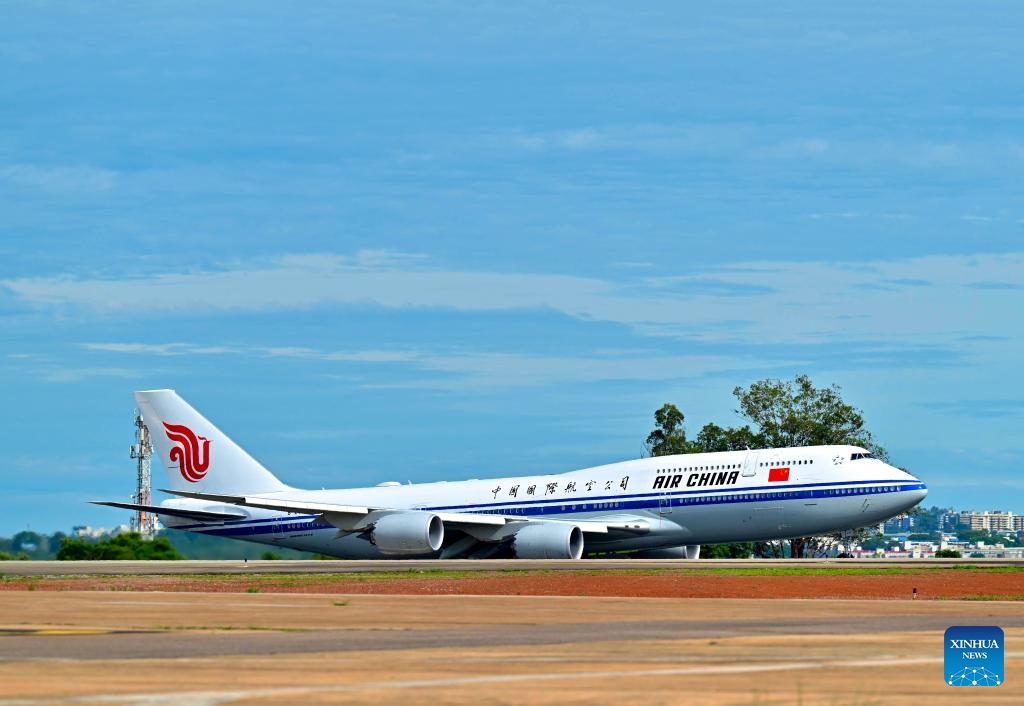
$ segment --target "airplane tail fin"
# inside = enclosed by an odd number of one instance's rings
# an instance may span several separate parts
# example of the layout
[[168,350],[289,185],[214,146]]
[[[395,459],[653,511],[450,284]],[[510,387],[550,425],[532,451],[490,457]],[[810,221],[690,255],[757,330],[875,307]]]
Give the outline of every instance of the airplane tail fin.
[[242,495],[281,491],[289,488],[186,402],[173,390],[136,391],[134,396],[149,431],[155,454],[166,471],[171,489]]

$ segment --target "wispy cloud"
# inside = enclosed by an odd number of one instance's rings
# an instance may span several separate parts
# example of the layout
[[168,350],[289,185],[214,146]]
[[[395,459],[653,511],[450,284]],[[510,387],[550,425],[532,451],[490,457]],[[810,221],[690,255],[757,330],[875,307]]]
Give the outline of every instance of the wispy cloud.
[[22,164],[0,165],[0,183],[5,182],[12,185],[36,189],[55,194],[93,193],[111,190],[116,185],[116,174],[109,170],[88,166],[44,165]]
[[997,291],[997,290],[1020,291],[1024,290],[1024,282],[1006,282],[993,281],[989,282],[976,282],[964,285],[972,289]]
[[138,343],[85,343],[80,346],[88,350],[122,353],[139,353],[163,356],[202,355],[237,353],[238,349],[225,346],[208,346],[179,342],[175,343],[154,344]]
[[[767,344],[803,344],[912,338],[916,343],[933,344],[970,336],[1003,334],[1009,325],[1024,329],[1024,294],[1003,285],[1024,282],[1024,253],[934,257],[850,264],[819,262],[745,262],[667,278],[606,279],[573,275],[512,273],[439,268],[421,256],[388,253],[373,255],[292,255],[269,263],[239,264],[229,269],[118,279],[82,279],[63,276],[3,280],[0,284],[26,303],[42,307],[70,308],[119,315],[184,315],[240,311],[302,310],[320,306],[377,307],[400,310],[442,309],[467,312],[550,310],[578,319],[624,324],[643,334],[722,342],[757,340]],[[172,356],[187,349],[171,342],[152,352]],[[209,353],[226,352],[215,346]]]
[[330,363],[365,365],[402,365],[415,373],[426,374],[383,382],[358,382],[361,387],[386,388],[466,388],[492,386],[534,386],[565,382],[646,381],[692,378],[755,366],[782,366],[794,362],[793,356],[764,354],[755,359],[731,354],[682,355],[662,355],[639,351],[595,351],[588,355],[539,355],[461,350],[325,350],[306,347],[238,346],[214,346],[184,343],[162,344],[128,343],[85,343],[80,346],[89,351],[130,355],[176,356],[231,355],[287,359],[312,360]]
[[161,343],[86,342],[79,345],[83,349],[100,352],[166,356],[244,355],[275,358],[291,358],[314,359],[329,361],[380,363],[413,361],[418,358],[417,354],[409,352],[380,350],[342,351],[331,351],[327,352],[307,347],[256,346],[242,345],[209,345],[183,342]]
[[500,151],[510,149],[531,152],[585,152],[602,151],[635,152],[658,154],[704,154],[741,153],[757,144],[760,135],[752,126],[744,124],[639,124],[635,125],[590,126],[571,129],[547,131],[509,131],[484,136],[480,141],[485,147]]
[[594,153],[631,153],[656,158],[690,156],[742,162],[787,162],[821,165],[842,165],[854,168],[889,166],[928,170],[939,168],[951,169],[990,168],[996,164],[1011,169],[1019,168],[1022,149],[1019,143],[1001,136],[973,136],[957,141],[941,141],[916,135],[859,137],[830,128],[828,134],[790,134],[775,124],[733,121],[712,123],[682,122],[593,125],[556,130],[506,130],[487,134],[452,146],[456,150],[483,150],[495,152],[557,153],[587,155]]
[[[710,346],[704,353],[670,354],[644,350],[594,350],[580,353],[538,354],[457,349],[335,350],[303,347],[241,346],[214,346],[195,344],[82,343],[82,347],[91,351],[129,355],[163,356],[169,347],[178,355],[221,355],[225,353],[252,358],[292,359],[327,363],[317,374],[349,382],[355,387],[374,389],[421,389],[466,390],[489,387],[527,387],[614,382],[664,382],[726,377],[736,379],[800,368],[813,360],[822,365],[840,364],[849,369],[898,367],[902,361],[913,359],[917,367],[939,367],[962,363],[956,352],[947,348],[868,343],[798,348],[783,346],[742,345]],[[391,371],[381,376],[380,365]]]
[[1017,417],[1024,416],[1024,399],[965,399],[942,402],[933,402],[926,405],[931,409],[938,409],[942,411],[964,417],[991,419],[1005,417]]
[[135,379],[143,377],[146,373],[141,370],[119,367],[55,367],[39,373],[39,379],[45,382],[56,383],[71,383],[96,378],[106,378]]

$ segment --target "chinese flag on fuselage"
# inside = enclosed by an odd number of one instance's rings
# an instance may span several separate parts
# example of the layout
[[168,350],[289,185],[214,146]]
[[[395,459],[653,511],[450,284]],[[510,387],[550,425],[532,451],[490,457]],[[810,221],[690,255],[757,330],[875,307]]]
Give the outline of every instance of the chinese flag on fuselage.
[[779,468],[771,468],[769,471],[768,482],[784,481],[788,481],[790,469],[789,467],[781,467]]

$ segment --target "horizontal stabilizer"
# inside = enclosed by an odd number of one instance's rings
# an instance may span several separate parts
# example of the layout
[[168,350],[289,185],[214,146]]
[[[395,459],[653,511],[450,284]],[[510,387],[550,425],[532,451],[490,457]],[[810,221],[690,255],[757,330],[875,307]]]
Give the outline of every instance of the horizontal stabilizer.
[[241,513],[231,513],[195,510],[141,504],[105,501],[90,501],[94,504],[150,513],[164,515],[205,522],[217,522],[244,519],[248,516]]

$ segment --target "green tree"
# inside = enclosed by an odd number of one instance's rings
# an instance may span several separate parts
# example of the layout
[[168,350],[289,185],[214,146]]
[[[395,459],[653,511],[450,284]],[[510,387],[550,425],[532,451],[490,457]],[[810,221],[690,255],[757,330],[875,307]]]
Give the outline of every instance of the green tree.
[[125,533],[96,542],[89,542],[83,539],[64,538],[57,554],[57,560],[179,560],[184,558],[170,543],[165,537],[158,537],[152,540],[145,540],[137,533]]
[[737,386],[733,392],[740,405],[738,412],[757,427],[756,437],[760,448],[781,448],[785,447],[840,444],[859,446],[871,451],[876,457],[887,460],[887,451],[876,443],[872,434],[866,429],[862,412],[842,400],[839,387],[835,385],[816,389],[807,375],[798,375],[792,382],[773,379],[768,379],[753,383],[747,390]]
[[863,549],[868,550],[885,549],[891,544],[891,540],[888,540],[883,534],[875,534],[868,537],[860,543]]
[[11,542],[11,552],[23,552],[28,554],[33,557],[40,557],[45,556],[49,549],[48,538],[33,531],[25,530],[14,535]]
[[686,453],[691,450],[687,440],[684,426],[685,416],[674,404],[666,403],[654,413],[656,427],[647,437],[645,443],[646,450],[650,456],[661,456]]
[[724,428],[712,423],[707,423],[701,430],[692,446],[691,451],[698,452],[718,452],[760,448],[764,445],[762,439],[747,425],[735,428]]
[[750,558],[754,553],[754,543],[750,542],[743,543],[720,544],[701,546],[700,558],[705,559]]
[[983,529],[974,530],[966,529],[962,524],[957,534],[959,540],[970,543],[981,542],[988,544],[993,544],[1001,541],[1001,537],[992,535],[989,530]]

